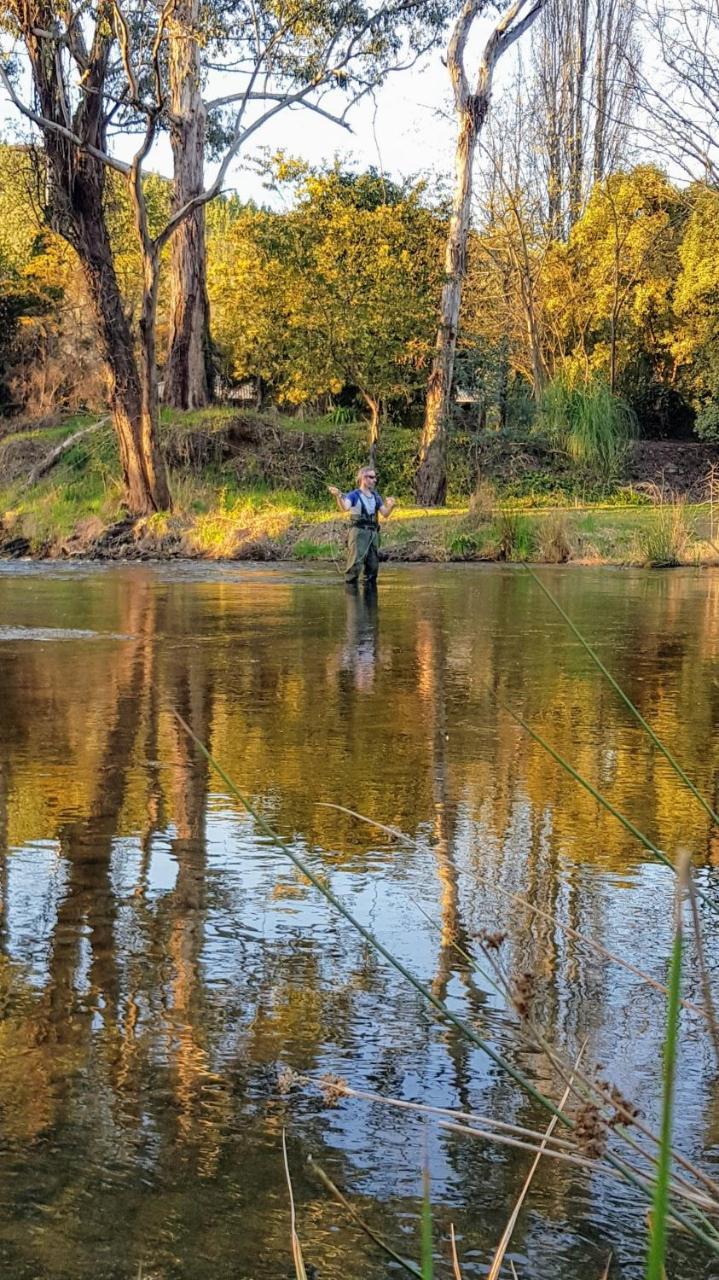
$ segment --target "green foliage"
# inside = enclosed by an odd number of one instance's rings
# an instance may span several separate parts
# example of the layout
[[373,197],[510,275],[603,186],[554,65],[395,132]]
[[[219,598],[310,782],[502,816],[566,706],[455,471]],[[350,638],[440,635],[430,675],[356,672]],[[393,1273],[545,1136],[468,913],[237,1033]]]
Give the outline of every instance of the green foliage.
[[676,321],[672,346],[673,355],[678,365],[681,385],[698,412],[696,430],[701,439],[715,439],[717,413],[713,405],[719,398],[719,192],[701,185],[689,192],[690,213],[679,252],[680,266],[674,293]]
[[440,276],[439,235],[442,227],[435,213],[423,204],[421,187],[399,187],[372,174],[354,175],[336,168],[319,172],[292,165],[287,178],[296,198],[295,207],[285,214],[228,205],[211,229],[209,282],[214,334],[227,370],[236,378],[259,376],[281,402],[300,406],[351,389],[365,408],[409,403],[425,383]]
[[719,400],[713,400],[704,404],[697,413],[695,424],[696,435],[703,441],[713,443],[719,441]]
[[566,376],[558,375],[546,388],[541,401],[538,426],[550,440],[576,462],[608,478],[617,473],[636,426],[633,413],[625,403],[613,395],[604,381],[595,379],[585,384],[574,384]]
[[337,547],[333,544],[316,542],[306,538],[302,538],[295,543],[293,549],[293,557],[300,560],[324,560],[337,552]]
[[328,420],[332,426],[341,426],[353,423],[356,419],[356,415],[354,410],[347,406],[335,406],[327,415]]
[[447,542],[447,551],[452,560],[470,560],[475,558],[484,544],[484,540],[479,532],[459,530],[451,535]]
[[499,558],[508,561],[526,561],[532,558],[535,547],[535,532],[529,520],[525,517],[513,512],[504,512],[500,515],[498,524],[499,538]]

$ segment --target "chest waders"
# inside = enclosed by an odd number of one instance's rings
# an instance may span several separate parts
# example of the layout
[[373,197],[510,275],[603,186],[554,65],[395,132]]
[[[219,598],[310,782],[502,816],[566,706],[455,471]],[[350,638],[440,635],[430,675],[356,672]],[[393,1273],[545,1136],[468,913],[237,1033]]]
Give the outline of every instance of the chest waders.
[[345,575],[346,584],[356,583],[363,569],[365,581],[376,582],[379,566],[379,523],[378,504],[370,514],[361,495],[356,505],[359,509],[357,516],[351,515],[348,542],[348,557]]

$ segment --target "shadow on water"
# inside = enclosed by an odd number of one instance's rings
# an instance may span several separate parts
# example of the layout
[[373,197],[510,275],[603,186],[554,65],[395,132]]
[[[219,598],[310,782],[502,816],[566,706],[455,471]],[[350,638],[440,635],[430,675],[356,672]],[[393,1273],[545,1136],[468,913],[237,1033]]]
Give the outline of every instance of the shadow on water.
[[[356,1087],[537,1124],[536,1107],[472,1048],[429,1018],[413,994],[337,919],[229,799],[172,713],[176,708],[272,822],[322,868],[338,894],[427,984],[542,1083],[542,1060],[521,1048],[512,1019],[461,956],[482,927],[506,930],[512,969],[539,975],[543,1022],[563,1044],[589,1036],[590,1051],[653,1116],[659,1094],[662,999],[624,972],[597,960],[555,922],[589,934],[663,980],[671,930],[671,878],[526,738],[492,695],[516,708],[666,849],[689,844],[711,886],[717,835],[528,580],[514,572],[441,569],[385,572],[379,593],[351,592],[320,574],[261,571],[196,573],[142,569],[0,573],[0,785],[2,1214],[0,1256],[9,1275],[25,1280],[145,1274],[157,1278],[284,1277],[291,1267],[280,1133],[287,1126],[303,1246],[320,1277],[385,1277],[386,1264],[304,1170],[311,1152],[389,1240],[418,1257],[418,1202],[424,1131],[417,1118],[358,1101],[327,1109],[317,1090],[280,1091],[277,1065],[317,1077],[335,1073]],[[553,588],[708,796],[717,794],[719,575],[554,574]],[[631,1192],[553,1163],[541,1170],[513,1242],[519,1273],[554,1280],[600,1274],[609,1245],[625,1280],[642,1275],[640,1213]],[[428,1137],[438,1229],[456,1225],[467,1278],[482,1275],[530,1161],[528,1155],[432,1132]],[[678,1145],[694,1156],[716,1144],[716,1090],[699,1028],[684,1026],[678,1105]],[[404,842],[329,805],[343,805],[405,832]],[[679,1242],[681,1274],[710,1275],[704,1261]],[[512,892],[549,914],[554,924],[513,900]]]

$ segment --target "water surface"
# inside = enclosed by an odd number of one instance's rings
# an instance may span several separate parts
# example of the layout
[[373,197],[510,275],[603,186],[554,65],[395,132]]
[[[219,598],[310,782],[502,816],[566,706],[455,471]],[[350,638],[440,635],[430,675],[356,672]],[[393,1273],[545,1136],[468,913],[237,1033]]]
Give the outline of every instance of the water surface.
[[[662,849],[690,848],[707,894],[716,896],[719,844],[703,809],[682,786],[528,576],[518,569],[443,566],[385,569],[376,601],[346,594],[334,570],[181,565],[128,567],[0,566],[0,1027],[0,1259],[8,1276],[25,1280],[145,1276],[145,1280],[279,1280],[292,1273],[280,1137],[286,1128],[304,1250],[320,1280],[400,1274],[340,1212],[305,1164],[312,1155],[399,1250],[416,1257],[423,1148],[431,1165],[439,1274],[450,1276],[446,1235],[454,1222],[466,1278],[482,1276],[531,1161],[529,1153],[461,1138],[379,1104],[346,1100],[331,1109],[309,1084],[285,1093],[278,1082],[287,1067],[303,1077],[340,1076],[356,1089],[482,1112],[536,1127],[547,1119],[489,1060],[433,1018],[416,995],[332,910],[260,831],[186,736],[173,711],[178,710],[260,811],[400,959],[539,1084],[551,1088],[544,1059],[519,1039],[516,1017],[459,954],[482,929],[503,929],[508,970],[536,974],[538,1011],[551,1037],[571,1054],[586,1036],[588,1053],[655,1122],[660,1085],[663,999],[632,975],[593,955],[562,925],[587,934],[663,981],[672,932],[673,876],[533,742],[509,714],[517,711]],[[719,573],[546,569],[542,575],[709,800],[718,803]],[[610,1179],[553,1163],[540,1170],[512,1241],[518,1275],[540,1280],[600,1277],[611,1249],[614,1277],[640,1280],[645,1209],[637,1194]],[[709,1043],[697,1018],[682,1014],[677,1145],[718,1172],[719,1100]],[[715,1277],[719,1271],[688,1244],[675,1241],[670,1275]],[[409,843],[352,818],[338,804],[403,831]],[[690,958],[685,995],[701,1000],[695,961]],[[719,963],[706,914],[712,973]],[[517,894],[553,918],[535,915]]]

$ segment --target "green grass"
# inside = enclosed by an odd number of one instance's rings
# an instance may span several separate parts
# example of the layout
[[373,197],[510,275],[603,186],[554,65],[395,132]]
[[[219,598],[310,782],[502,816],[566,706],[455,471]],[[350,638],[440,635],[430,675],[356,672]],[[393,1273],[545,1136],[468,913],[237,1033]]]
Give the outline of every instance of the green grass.
[[559,375],[546,387],[541,400],[538,424],[540,430],[575,462],[607,480],[617,474],[625,455],[629,442],[636,432],[635,416],[625,402],[611,392],[607,383],[598,379],[582,384],[571,383],[566,377]]
[[690,557],[694,541],[693,532],[688,518],[686,505],[679,502],[673,502],[659,507],[654,521],[637,532],[638,554],[640,561],[649,567],[661,568],[674,567],[686,562]]
[[306,538],[300,538],[294,545],[292,549],[294,559],[303,560],[326,560],[338,552],[338,548],[332,544],[316,542]]
[[[414,507],[411,489],[416,432],[395,427],[387,432],[385,465],[380,463],[381,492],[397,492],[401,506],[383,529],[383,546],[393,559],[547,561],[658,565],[717,561],[716,551],[690,534],[700,509],[667,504],[656,507],[629,491],[596,489],[601,500],[589,510],[577,509],[578,493],[552,506],[550,490],[517,499],[496,483],[482,509],[468,510],[469,486],[463,502],[456,491],[445,509],[425,510]],[[286,457],[303,459],[301,467],[270,466],[271,475],[262,475],[262,455],[215,452],[215,460],[202,467],[187,465],[170,468],[173,514],[147,520],[144,533],[148,553],[163,554],[165,536],[173,534],[173,548],[191,556],[222,558],[249,551],[255,541],[275,558],[318,559],[332,557],[343,538],[340,517],[325,490],[328,481],[350,487],[365,425],[339,427],[326,418],[300,423],[296,418],[258,418],[273,456],[282,459],[282,432],[294,433]],[[64,543],[80,525],[84,537],[98,524],[109,525],[123,516],[119,460],[114,432],[109,424],[78,442],[60,463],[30,491],[22,478],[0,488],[0,520],[7,535],[27,537],[34,552]],[[51,428],[28,428],[0,439],[0,455],[12,438],[32,444],[24,477],[38,458],[37,439],[49,446],[97,418],[79,415]],[[238,417],[238,410],[219,408],[178,416],[165,413],[165,432],[221,431]],[[317,440],[300,448],[297,431],[316,432]],[[616,505],[621,495],[631,500],[626,508]]]

